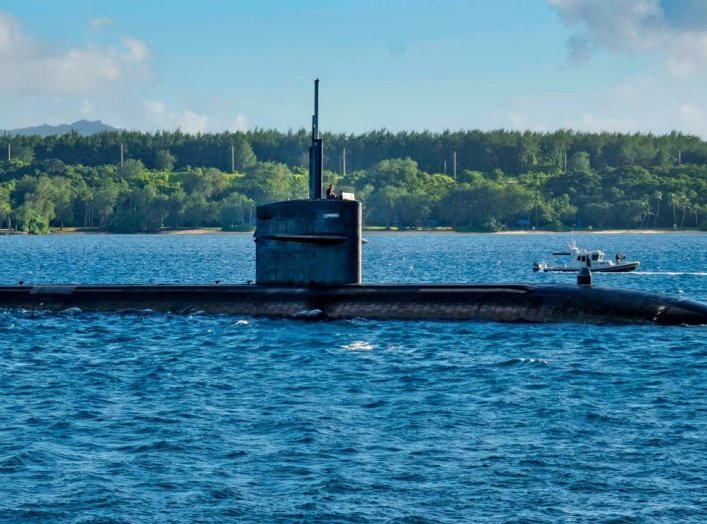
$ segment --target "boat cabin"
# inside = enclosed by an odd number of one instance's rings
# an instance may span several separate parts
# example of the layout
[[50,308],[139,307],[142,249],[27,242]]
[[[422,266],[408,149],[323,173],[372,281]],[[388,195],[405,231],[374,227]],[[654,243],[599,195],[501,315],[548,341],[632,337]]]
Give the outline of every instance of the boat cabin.
[[599,250],[577,255],[576,260],[582,265],[586,265],[587,267],[591,267],[592,263],[603,262],[604,253]]

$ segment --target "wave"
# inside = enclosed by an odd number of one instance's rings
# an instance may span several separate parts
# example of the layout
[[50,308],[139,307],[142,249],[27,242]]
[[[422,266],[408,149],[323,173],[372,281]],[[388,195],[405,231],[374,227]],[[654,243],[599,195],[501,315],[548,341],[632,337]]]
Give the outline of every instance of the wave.
[[537,365],[548,365],[550,364],[549,360],[541,358],[512,358],[508,360],[498,363],[498,367],[504,367],[516,365],[520,364]]
[[68,308],[63,310],[59,312],[60,314],[67,315],[74,315],[79,314],[83,312],[81,308],[77,307],[70,307]]
[[292,316],[293,318],[302,319],[312,319],[316,320],[325,318],[324,314],[323,314],[322,310],[318,309],[311,309],[309,310],[304,310],[296,312]]
[[355,341],[350,344],[345,345],[341,346],[342,349],[352,351],[368,351],[373,350],[375,346],[368,342],[358,340],[360,341]]

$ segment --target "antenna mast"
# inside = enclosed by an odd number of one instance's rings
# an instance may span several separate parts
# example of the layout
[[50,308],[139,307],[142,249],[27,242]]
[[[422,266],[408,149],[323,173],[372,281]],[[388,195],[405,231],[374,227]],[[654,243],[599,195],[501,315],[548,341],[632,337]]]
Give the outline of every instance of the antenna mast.
[[314,108],[314,114],[312,118],[312,144],[309,149],[309,195],[310,199],[322,199],[322,193],[323,152],[323,143],[319,136],[318,116],[319,102],[319,79],[315,79],[315,85]]

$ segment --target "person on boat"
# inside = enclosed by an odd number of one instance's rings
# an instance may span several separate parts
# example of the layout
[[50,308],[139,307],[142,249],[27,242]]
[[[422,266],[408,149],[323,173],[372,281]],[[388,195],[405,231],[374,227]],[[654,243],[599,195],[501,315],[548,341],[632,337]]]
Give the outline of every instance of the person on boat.
[[615,258],[617,264],[621,262],[625,259],[625,257],[622,253],[618,252],[617,251]]
[[330,184],[326,191],[326,198],[329,199],[335,199],[336,197],[335,191],[333,187],[333,184]]

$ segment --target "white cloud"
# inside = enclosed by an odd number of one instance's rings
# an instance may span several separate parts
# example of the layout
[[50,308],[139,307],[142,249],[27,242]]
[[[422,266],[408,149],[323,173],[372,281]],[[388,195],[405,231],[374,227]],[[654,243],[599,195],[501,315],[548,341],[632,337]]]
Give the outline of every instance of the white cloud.
[[670,55],[666,62],[667,67],[675,76],[684,77],[696,75],[707,71],[707,32],[700,33],[687,33],[679,36],[672,42]]
[[684,102],[686,103],[681,104],[679,110],[682,115],[687,118],[694,118],[698,112],[696,108],[693,103],[688,102]]
[[604,114],[587,113],[580,114],[579,118],[574,120],[575,123],[574,128],[581,129],[586,131],[599,132],[607,131],[612,132],[633,132],[636,128],[636,123],[632,118],[628,117],[621,118]]
[[575,65],[578,65],[588,61],[591,55],[591,42],[587,38],[576,35],[572,35],[568,40],[567,45],[569,52],[569,62]]
[[248,118],[242,113],[237,113],[235,117],[229,121],[221,114],[214,115],[206,112],[201,112],[190,108],[179,110],[172,109],[163,101],[148,100],[144,104],[144,114],[136,119],[145,122],[145,128],[155,130],[174,130],[178,128],[187,133],[220,132],[225,130],[232,131],[246,131],[249,127]]
[[580,38],[584,38],[612,51],[645,51],[659,45],[664,36],[664,31],[661,26],[662,14],[658,0],[548,0],[549,5],[555,9],[564,23],[570,26],[580,25]]
[[145,108],[147,112],[155,117],[159,118],[163,118],[167,113],[167,108],[165,102],[153,101],[145,101]]
[[179,116],[179,127],[187,133],[194,133],[206,131],[209,123],[209,119],[207,115],[197,113],[186,108]]
[[[151,71],[153,53],[146,42],[127,35],[100,46],[91,44],[65,45],[49,41],[41,37],[32,37],[24,30],[20,21],[9,13],[0,11],[0,99],[3,103],[0,112],[4,128],[25,127],[45,122],[54,124],[73,122],[79,118],[98,119],[117,127],[146,130],[177,129],[190,133],[230,130],[245,130],[250,125],[245,115],[234,110],[234,104],[194,97],[197,102],[180,105],[176,102],[165,103],[159,95],[148,93],[151,88],[157,87]],[[89,27],[97,31],[114,23],[107,16],[90,20]]]
[[[533,97],[517,98],[506,109],[506,114],[514,111],[527,113],[528,127],[544,127],[548,129],[563,127],[585,131],[650,132],[661,134],[676,130],[707,137],[707,100],[704,87],[707,74],[707,0],[545,0],[573,32],[567,43],[569,51],[568,61],[575,66],[590,60],[600,52],[606,53],[599,57],[606,65],[613,59],[606,54],[625,55],[642,60],[633,62],[640,73],[623,70],[619,81],[578,91],[561,93],[539,93]],[[596,63],[591,67],[601,75],[602,64]]]
[[80,105],[79,112],[83,118],[88,118],[93,116],[94,114],[93,106],[90,101],[86,100],[83,100]]
[[149,49],[145,43],[133,38],[127,37],[123,39],[123,43],[125,51],[121,56],[126,62],[135,63],[145,63],[150,57]]
[[231,127],[231,130],[236,131],[244,131],[248,129],[249,125],[247,117],[243,113],[238,113],[235,118]]
[[704,130],[706,126],[705,121],[707,116],[707,112],[705,107],[689,101],[684,101],[677,109],[676,119],[681,122],[682,126],[698,134],[700,129]]
[[700,79],[691,79],[680,82],[680,88],[676,90],[675,81],[666,81],[665,77],[645,76],[602,87],[593,86],[584,90],[571,90],[563,92],[541,92],[515,97],[507,103],[502,112],[491,112],[485,117],[484,128],[498,127],[497,122],[501,122],[513,129],[541,131],[551,131],[562,128],[588,132],[649,132],[657,134],[665,134],[675,130],[707,138],[707,100],[704,95],[704,86]]
[[678,2],[662,0],[547,0],[548,4],[557,11],[562,21],[567,25],[576,29],[576,33],[569,38],[568,45],[570,53],[569,62],[579,64],[587,60],[596,49],[603,49],[611,52],[653,55],[662,60],[667,70],[674,75],[682,77],[707,74],[707,12],[705,0],[685,0]]
[[512,129],[529,129],[530,127],[528,116],[526,113],[516,112],[511,112],[506,115],[506,119]]
[[20,29],[19,24],[13,17],[6,13],[0,11],[0,56],[10,52],[16,46],[20,39]]
[[113,24],[113,20],[108,17],[99,17],[93,19],[89,22],[89,26],[93,31],[98,31],[104,28]]
[[0,94],[7,96],[82,96],[103,92],[108,89],[122,88],[124,85],[149,78],[149,50],[144,42],[131,38],[125,38],[120,49],[105,49],[95,46],[65,48],[36,41],[23,34],[19,23],[10,13],[0,12]]
[[208,131],[210,121],[207,115],[198,113],[190,109],[186,109],[182,111],[175,111],[169,110],[166,104],[160,101],[146,101],[144,105],[145,107],[145,119],[150,126],[154,129],[174,130],[178,128],[187,133],[198,133]]

